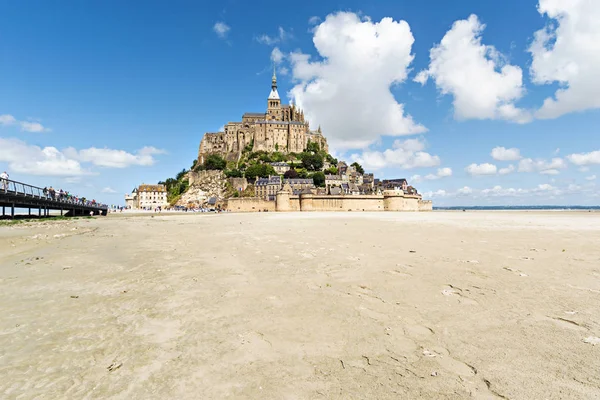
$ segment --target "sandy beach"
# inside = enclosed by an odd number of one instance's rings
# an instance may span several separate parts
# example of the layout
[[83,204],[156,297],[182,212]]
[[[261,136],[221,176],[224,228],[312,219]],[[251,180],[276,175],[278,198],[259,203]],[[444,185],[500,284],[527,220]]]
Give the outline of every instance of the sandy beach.
[[0,399],[444,399],[600,399],[600,213],[576,212],[434,212],[430,213],[305,213],[114,215],[99,218],[0,225]]

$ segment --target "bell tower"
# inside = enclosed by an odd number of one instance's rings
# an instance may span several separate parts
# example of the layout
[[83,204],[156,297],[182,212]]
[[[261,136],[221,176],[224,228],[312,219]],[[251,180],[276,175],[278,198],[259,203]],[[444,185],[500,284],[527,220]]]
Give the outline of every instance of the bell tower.
[[268,98],[268,103],[267,118],[272,119],[276,118],[279,119],[280,115],[281,107],[281,103],[279,95],[277,89],[277,81],[275,67],[273,68],[272,85],[272,89]]

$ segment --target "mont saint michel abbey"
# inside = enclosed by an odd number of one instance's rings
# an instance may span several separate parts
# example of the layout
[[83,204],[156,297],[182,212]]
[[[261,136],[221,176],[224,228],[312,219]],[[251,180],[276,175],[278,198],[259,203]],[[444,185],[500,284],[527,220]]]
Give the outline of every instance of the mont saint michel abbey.
[[327,141],[321,132],[320,126],[316,131],[310,130],[309,123],[305,119],[303,111],[293,105],[282,104],[277,89],[277,81],[275,71],[272,78],[271,92],[267,100],[267,110],[263,113],[248,112],[242,115],[242,122],[229,122],[224,127],[224,132],[206,133],[200,144],[198,162],[203,163],[207,154],[218,153],[224,156],[229,160],[234,160],[238,159],[243,149],[247,146],[252,144],[252,151],[280,152],[285,153],[304,151],[308,142],[318,143],[323,150],[328,151]]

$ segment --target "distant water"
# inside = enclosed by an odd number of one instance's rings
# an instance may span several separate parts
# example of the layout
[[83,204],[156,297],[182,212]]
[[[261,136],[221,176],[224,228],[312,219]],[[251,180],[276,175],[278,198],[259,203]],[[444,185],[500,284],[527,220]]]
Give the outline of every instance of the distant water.
[[555,210],[559,211],[578,210],[600,210],[600,206],[578,206],[574,205],[572,206],[464,206],[442,207],[433,207],[434,210]]

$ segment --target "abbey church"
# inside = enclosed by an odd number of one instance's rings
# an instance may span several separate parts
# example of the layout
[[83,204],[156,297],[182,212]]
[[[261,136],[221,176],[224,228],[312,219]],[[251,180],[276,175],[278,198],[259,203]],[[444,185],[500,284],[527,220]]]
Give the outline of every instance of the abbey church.
[[272,78],[271,91],[267,101],[267,110],[263,113],[244,113],[241,122],[230,122],[224,125],[224,132],[206,133],[200,144],[198,159],[198,163],[204,163],[206,156],[212,153],[217,153],[229,160],[237,160],[246,146],[252,145],[252,151],[260,151],[290,153],[298,153],[304,151],[308,142],[318,143],[321,148],[328,152],[327,141],[321,132],[320,126],[316,131],[310,130],[309,124],[305,119],[303,111],[293,105],[282,104],[277,88],[277,81],[275,71]]

